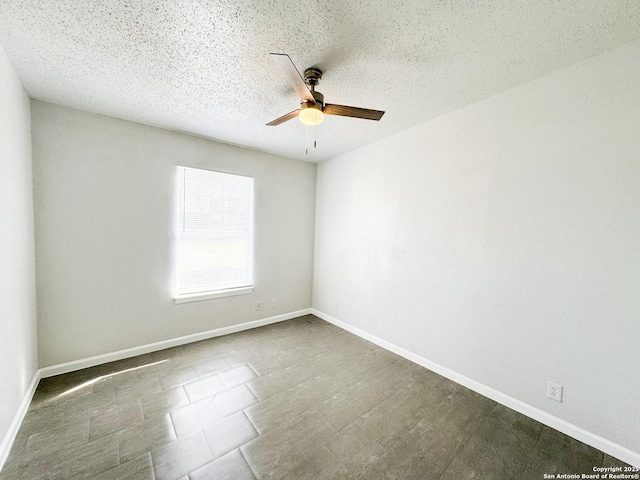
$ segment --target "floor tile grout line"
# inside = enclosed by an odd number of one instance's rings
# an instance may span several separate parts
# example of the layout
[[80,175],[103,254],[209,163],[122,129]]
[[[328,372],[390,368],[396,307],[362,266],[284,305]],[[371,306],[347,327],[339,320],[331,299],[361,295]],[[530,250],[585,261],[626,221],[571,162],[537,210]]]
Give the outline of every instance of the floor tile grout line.
[[[257,427],[251,419],[247,414],[245,410],[250,407],[247,407],[241,411],[245,417],[251,424],[254,429],[258,434],[258,437],[255,438],[258,438],[263,435],[262,434],[258,429]],[[247,442],[243,445],[247,445],[245,444],[250,442]]]
[[151,471],[153,476],[153,480],[156,480],[155,469],[155,467],[152,452],[151,454],[151,450],[148,451],[151,463]]
[[241,447],[238,447],[237,449],[247,465],[248,465],[255,479],[257,479],[259,478],[253,468],[244,454]]
[[[533,455],[532,454],[524,467],[522,474],[524,476],[527,472],[528,471],[533,459]],[[543,427],[543,425],[541,425],[533,447],[535,449],[537,446],[539,442],[542,435]]]
[[383,402],[395,394],[399,392],[397,390],[394,392],[392,392],[387,395],[378,402],[368,410],[367,410],[356,417],[350,422],[342,428],[338,430],[338,433],[342,431],[352,424],[353,424],[360,418],[366,414],[370,412],[378,406]]
[[[246,383],[247,386],[252,392],[260,402],[268,400],[277,396],[282,395],[286,393],[290,390],[295,388],[299,388],[300,385],[310,380],[319,378],[321,376],[326,374],[331,373],[331,370],[328,371],[314,377],[310,377],[306,378],[301,382],[271,396],[263,399],[259,399],[258,395],[248,383]],[[300,412],[299,415],[305,413],[312,408],[326,400],[340,393],[339,390],[338,392],[327,394],[329,395],[319,400],[315,403],[306,409]],[[399,360],[395,360],[395,361],[371,373],[373,374],[378,373],[383,370],[387,368],[397,362]],[[394,394],[396,392],[392,392],[381,400],[379,403],[383,401],[387,398]],[[359,384],[361,382],[357,382],[355,385]],[[373,408],[379,404],[375,404]]]
[[172,415],[171,417],[171,412],[167,412],[166,415],[167,416],[169,417],[169,421],[171,425],[173,433],[176,439],[178,439],[177,430],[176,432],[174,421]]
[[248,362],[244,365],[246,365],[256,374],[257,378],[261,378],[261,376],[249,362]]
[[[332,394],[328,394],[328,396],[322,398],[304,410],[300,411],[296,416],[297,417],[303,415],[313,408],[315,407],[324,401],[329,399],[338,394],[336,393]],[[294,388],[298,388],[300,384],[299,385],[293,386],[286,390],[281,393],[285,393],[289,390]],[[259,434],[262,435],[262,434],[257,428],[254,423],[254,427]],[[278,395],[275,395],[264,400],[267,400],[275,397]],[[251,420],[246,413],[244,414],[249,418],[250,422]],[[293,421],[295,419],[291,419],[287,422]],[[333,424],[332,425],[330,421],[329,422],[334,428],[336,428]],[[257,399],[257,395],[254,394]],[[336,430],[336,433],[340,431]],[[252,406],[248,407],[247,408],[247,409],[251,407]],[[259,400],[259,402],[261,401],[263,400]]]
[[251,386],[250,384],[249,386],[249,382],[247,382],[243,385],[247,385],[246,386],[256,398],[257,400],[258,398],[258,402],[261,402],[265,400],[261,399],[260,399],[258,395]]
[[498,405],[495,401],[495,404],[490,411],[485,414],[483,419],[478,424],[474,430],[472,431],[464,442],[456,448],[455,454],[452,456],[450,461],[444,469],[442,473],[437,480],[441,480],[458,456],[463,450],[471,439],[473,438],[484,423],[490,419],[490,412],[493,412]]

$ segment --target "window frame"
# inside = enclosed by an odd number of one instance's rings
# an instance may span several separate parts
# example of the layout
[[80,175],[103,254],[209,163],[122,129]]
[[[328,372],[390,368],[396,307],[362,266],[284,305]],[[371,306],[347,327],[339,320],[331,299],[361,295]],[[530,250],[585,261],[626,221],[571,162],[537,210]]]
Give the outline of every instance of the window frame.
[[176,206],[176,213],[174,223],[174,227],[177,233],[180,227],[179,219],[180,217],[179,207],[180,203],[180,186],[178,185],[179,169],[186,169],[199,170],[218,174],[251,179],[252,185],[250,210],[250,239],[251,245],[250,256],[251,266],[250,285],[191,293],[178,293],[179,281],[180,242],[179,233],[176,234],[175,258],[175,276],[174,293],[173,297],[175,304],[180,304],[247,294],[253,293],[255,281],[254,275],[255,267],[255,178],[250,176],[199,167],[195,167],[184,165],[176,165],[176,175],[175,179],[176,195],[176,199],[174,203]]

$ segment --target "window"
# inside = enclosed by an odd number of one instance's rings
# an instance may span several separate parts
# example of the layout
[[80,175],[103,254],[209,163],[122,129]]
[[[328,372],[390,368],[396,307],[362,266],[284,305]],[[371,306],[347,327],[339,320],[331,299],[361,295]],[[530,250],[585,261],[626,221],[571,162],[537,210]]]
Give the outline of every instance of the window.
[[178,230],[177,303],[251,292],[253,281],[253,178],[179,166],[177,174],[178,190]]

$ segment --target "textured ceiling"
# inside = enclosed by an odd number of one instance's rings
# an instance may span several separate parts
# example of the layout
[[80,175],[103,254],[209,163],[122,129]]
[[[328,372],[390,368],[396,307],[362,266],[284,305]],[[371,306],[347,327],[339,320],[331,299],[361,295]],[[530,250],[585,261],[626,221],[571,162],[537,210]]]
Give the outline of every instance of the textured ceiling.
[[[640,38],[640,2],[636,0],[462,0],[458,1],[270,0],[255,1],[191,0],[1,0],[0,5],[0,43],[32,98],[175,130],[312,162],[330,158],[636,39]],[[275,128],[264,124],[298,107],[297,97],[271,59],[269,52],[288,53],[301,71],[314,65],[326,72],[319,88],[327,102],[387,110],[381,122],[331,117],[309,134],[317,137],[318,148],[305,155],[307,128],[295,119]]]

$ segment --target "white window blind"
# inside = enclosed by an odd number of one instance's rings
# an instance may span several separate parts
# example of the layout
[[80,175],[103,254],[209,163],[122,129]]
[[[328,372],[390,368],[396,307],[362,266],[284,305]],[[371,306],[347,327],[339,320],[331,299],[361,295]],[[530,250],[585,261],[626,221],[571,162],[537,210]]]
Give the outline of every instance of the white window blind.
[[177,295],[183,295],[201,293],[251,286],[253,282],[252,274],[253,256],[253,178],[221,173],[205,170],[179,166],[177,178],[178,184],[178,278]]

